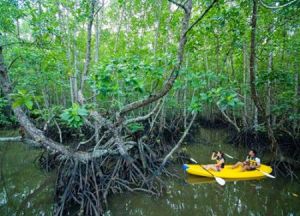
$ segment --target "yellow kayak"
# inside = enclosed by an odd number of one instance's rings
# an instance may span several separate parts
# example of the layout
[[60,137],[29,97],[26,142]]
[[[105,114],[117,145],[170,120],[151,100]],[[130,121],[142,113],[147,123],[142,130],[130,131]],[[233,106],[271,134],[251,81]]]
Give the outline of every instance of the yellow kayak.
[[264,177],[265,175],[264,173],[270,174],[272,172],[272,168],[269,166],[261,164],[261,166],[257,169],[259,170],[247,171],[242,171],[242,167],[238,167],[234,169],[232,169],[232,165],[225,165],[225,166],[222,170],[218,172],[218,171],[209,170],[209,172],[202,167],[204,165],[192,164],[185,164],[184,163],[183,168],[187,173],[194,175],[208,177],[210,178],[217,177],[228,179],[255,179],[260,177]]

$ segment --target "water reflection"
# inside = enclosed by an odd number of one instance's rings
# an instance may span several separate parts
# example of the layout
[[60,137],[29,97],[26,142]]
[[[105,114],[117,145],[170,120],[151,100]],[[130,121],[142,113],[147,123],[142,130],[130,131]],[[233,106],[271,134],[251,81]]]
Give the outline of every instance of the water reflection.
[[[214,183],[216,182],[214,178],[210,178],[197,176],[193,175],[186,175],[185,182],[189,184],[199,184]],[[246,181],[256,181],[261,180],[267,178],[265,177],[261,177],[257,178],[248,178],[250,179],[245,178],[239,179],[240,178],[230,179],[225,179],[227,183],[228,182]]]
[[175,181],[169,180],[168,193],[163,197],[159,198],[155,198],[142,194],[124,194],[115,196],[112,200],[110,215],[145,215],[149,216],[160,215],[164,215],[168,216],[175,215],[300,215],[299,198],[291,195],[291,190],[299,194],[299,184],[295,183],[288,183],[283,179],[272,180],[265,178],[260,180],[242,181],[236,181],[228,182],[224,187],[220,186],[216,183],[206,179],[206,183],[202,179],[195,184],[185,184],[179,180]]
[[[43,173],[33,162],[40,152],[40,150],[35,150],[27,148],[24,144],[18,143],[0,143],[0,215],[6,216],[17,215],[52,215],[54,177],[55,175],[47,173]],[[9,131],[4,133],[2,130],[0,136],[13,136],[14,132]]]

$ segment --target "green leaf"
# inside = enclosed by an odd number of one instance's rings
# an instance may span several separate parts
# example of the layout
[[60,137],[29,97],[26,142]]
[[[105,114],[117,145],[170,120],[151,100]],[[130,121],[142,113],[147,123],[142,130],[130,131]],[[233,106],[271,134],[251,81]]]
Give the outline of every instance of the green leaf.
[[79,108],[78,110],[78,114],[82,116],[87,116],[88,114],[88,110],[87,110],[84,108]]
[[21,106],[22,104],[23,106],[23,100],[22,100],[18,99],[20,100],[15,100],[12,105],[13,108],[16,108]]
[[80,107],[77,103],[73,103],[71,108],[67,109],[65,109],[61,115],[60,114],[61,119],[67,123],[70,127],[77,128],[82,126],[83,124],[83,116],[87,116],[88,114],[88,110],[84,107]]
[[70,116],[68,112],[65,112],[60,115],[60,116],[62,120],[67,121],[69,120]]
[[25,106],[30,110],[32,110],[33,104],[34,103],[30,100],[26,100],[25,102]]
[[132,123],[128,125],[129,130],[133,133],[144,130],[144,126],[142,124],[138,123]]

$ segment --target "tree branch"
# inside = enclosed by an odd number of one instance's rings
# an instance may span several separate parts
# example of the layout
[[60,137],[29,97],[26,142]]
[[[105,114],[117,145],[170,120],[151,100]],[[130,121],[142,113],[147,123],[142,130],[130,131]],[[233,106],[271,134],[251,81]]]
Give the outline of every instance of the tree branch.
[[171,74],[168,79],[165,83],[161,91],[145,99],[133,102],[129,104],[124,107],[117,113],[117,117],[125,114],[131,111],[145,106],[153,102],[158,100],[164,96],[169,92],[173,85],[179,73],[183,60],[184,52],[184,48],[187,41],[187,38],[185,32],[186,32],[188,28],[191,15],[192,5],[192,0],[188,0],[186,8],[185,14],[182,20],[181,34],[177,53],[177,60],[178,62],[174,67],[171,72]]
[[104,6],[105,2],[104,4],[104,0],[103,0],[101,5],[100,5],[98,9],[95,10],[97,11],[95,11],[93,16],[95,17]]
[[21,57],[19,56],[18,56],[9,64],[8,69],[9,70],[16,61],[17,60]]
[[153,115],[158,109],[162,101],[163,100],[159,100],[159,101],[151,112],[144,116],[140,116],[135,118],[126,120],[124,123],[125,125],[135,122],[143,121],[147,119]]
[[267,4],[262,0],[259,0],[262,6],[269,9],[278,9],[286,7],[292,5],[292,4],[297,2],[299,0],[293,0],[289,2],[286,3],[286,4],[275,6],[271,6]]
[[236,123],[236,122],[233,121],[225,112],[226,111],[224,111],[220,108],[221,107],[217,105],[217,106],[222,114],[226,119],[228,122],[232,124],[239,134],[240,130],[240,129]]
[[193,114],[193,116],[187,128],[184,132],[184,133],[181,137],[180,139],[170,152],[167,154],[163,160],[162,164],[160,165],[159,172],[162,170],[168,160],[172,155],[180,146],[183,141],[188,133],[197,115],[198,114]]
[[[71,149],[67,146],[62,145],[45,136],[43,132],[34,125],[20,107],[15,107],[17,108],[12,108],[14,113],[20,124],[24,127],[26,131],[34,140],[37,145],[42,146],[47,149],[58,152],[64,155],[84,162],[90,160],[95,157],[99,157],[106,154],[108,154],[111,152],[108,150],[97,151],[91,152],[85,152],[75,151]],[[11,104],[11,99],[9,95],[12,91],[11,83],[8,77],[7,73],[7,69],[4,63],[3,50],[2,46],[0,46],[0,82],[3,92],[8,99]],[[125,146],[123,144],[122,148],[123,151],[127,151]],[[1,38],[1,33],[0,36]]]
[[185,35],[199,22],[200,22],[209,11],[214,5],[216,3],[217,3],[218,0],[214,0],[202,14],[188,29],[185,33]]
[[181,7],[185,12],[186,14],[188,11],[188,10],[185,6],[185,5],[177,2],[173,0],[167,0],[170,2],[178,6],[179,7]]
[[[91,117],[99,123],[99,128],[101,128],[103,126],[113,127],[113,126],[112,122],[108,119],[107,119],[101,115],[101,114],[94,110],[90,112]],[[78,102],[82,105],[84,105],[86,101],[81,90],[79,90],[78,93]],[[85,120],[86,123],[90,126],[94,128],[94,126],[89,122],[87,121],[89,120]]]

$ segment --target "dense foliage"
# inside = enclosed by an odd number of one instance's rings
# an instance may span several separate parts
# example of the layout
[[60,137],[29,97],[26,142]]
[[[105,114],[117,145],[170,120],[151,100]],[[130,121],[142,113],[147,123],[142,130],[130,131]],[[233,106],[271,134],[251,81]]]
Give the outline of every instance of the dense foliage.
[[[175,62],[176,43],[181,14],[177,7],[165,1],[105,1],[96,3],[96,9],[92,39],[92,59],[89,73],[85,78],[89,86],[85,86],[85,92],[96,99],[91,102],[98,109],[118,110],[125,104],[150,94],[161,87],[163,78],[167,77],[171,67]],[[54,0],[36,1],[18,1],[2,0],[1,5],[1,44],[6,47],[5,53],[7,62],[11,62],[10,75],[15,84],[14,105],[24,105],[31,110],[40,109],[51,109],[51,106],[63,106],[71,112],[74,93],[74,82],[79,85],[83,68],[86,49],[86,27],[90,5],[88,1],[58,1]],[[257,114],[250,96],[248,75],[249,65],[248,61],[250,33],[249,18],[251,14],[251,4],[247,1],[221,1],[204,20],[193,28],[187,45],[185,65],[172,91],[166,101],[166,109],[170,108],[179,115],[186,111],[200,111],[204,117],[222,111],[240,127],[243,128],[263,126],[264,122],[257,119]],[[263,101],[270,111],[273,127],[283,127],[291,131],[295,137],[299,135],[299,80],[298,76],[299,58],[299,11],[297,4],[277,9],[269,9],[260,5],[258,15],[257,52],[257,80],[256,85]],[[195,1],[193,10],[194,18],[209,3],[204,1]],[[66,110],[62,118],[68,121]],[[72,125],[80,126],[81,122]],[[41,99],[33,100],[34,96]]]

